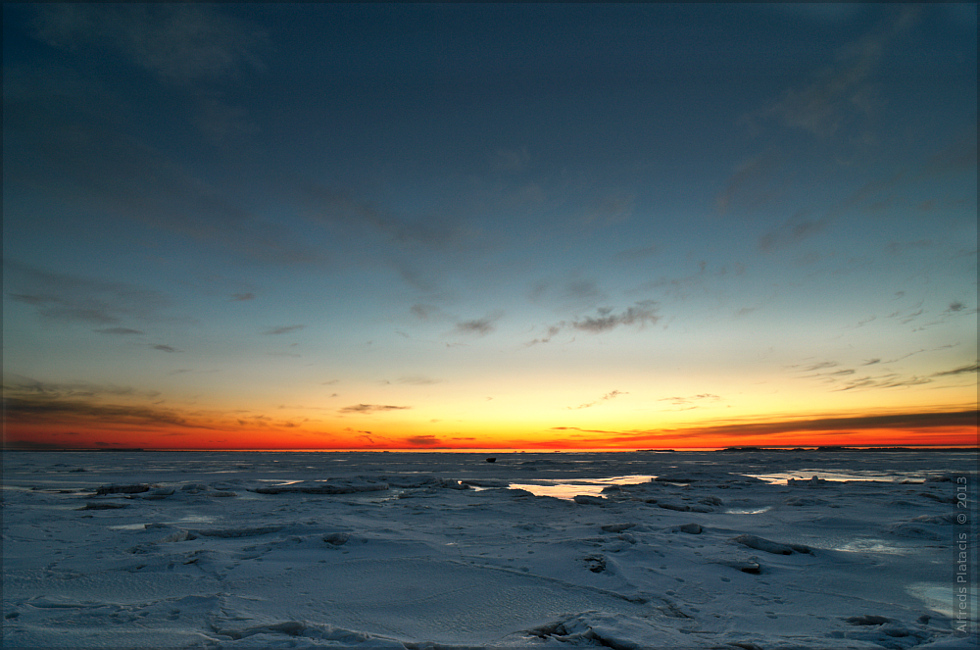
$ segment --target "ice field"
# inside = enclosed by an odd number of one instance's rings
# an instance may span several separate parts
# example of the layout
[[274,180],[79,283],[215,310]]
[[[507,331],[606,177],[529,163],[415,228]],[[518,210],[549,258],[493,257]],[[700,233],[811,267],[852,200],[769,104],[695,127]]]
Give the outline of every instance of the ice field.
[[[772,451],[493,454],[449,453],[19,452],[3,454],[3,647],[262,648],[295,647],[412,648],[484,647],[739,648],[970,648],[976,643],[976,452],[969,451]],[[958,593],[957,571],[968,576],[966,599]]]

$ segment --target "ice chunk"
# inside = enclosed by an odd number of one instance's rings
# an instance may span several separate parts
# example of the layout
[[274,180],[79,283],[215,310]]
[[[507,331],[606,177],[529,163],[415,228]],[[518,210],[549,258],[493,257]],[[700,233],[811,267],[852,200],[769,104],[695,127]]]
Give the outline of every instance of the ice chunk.
[[141,483],[139,484],[113,485],[100,486],[95,493],[98,495],[115,494],[119,493],[124,494],[142,493],[150,490],[150,485]]
[[773,554],[789,555],[795,552],[800,553],[811,554],[812,550],[804,545],[794,544],[784,544],[753,535],[749,534],[745,534],[732,538],[734,542],[751,548]]
[[303,481],[286,485],[265,486],[256,488],[254,491],[261,494],[287,494],[292,493],[315,494],[349,494],[353,493],[389,490],[389,484],[380,482],[354,481],[320,482],[307,482]]

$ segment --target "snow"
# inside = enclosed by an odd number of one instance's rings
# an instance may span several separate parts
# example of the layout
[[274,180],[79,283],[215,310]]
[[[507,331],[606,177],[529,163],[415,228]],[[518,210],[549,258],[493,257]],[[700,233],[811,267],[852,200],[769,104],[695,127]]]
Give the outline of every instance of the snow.
[[[976,453],[960,451],[743,451],[731,452],[497,454],[494,464],[475,453],[4,452],[3,458],[3,648],[107,647],[229,648],[246,647],[442,648],[446,647],[779,648],[968,648],[976,644]],[[971,591],[961,614],[955,576],[966,547]]]

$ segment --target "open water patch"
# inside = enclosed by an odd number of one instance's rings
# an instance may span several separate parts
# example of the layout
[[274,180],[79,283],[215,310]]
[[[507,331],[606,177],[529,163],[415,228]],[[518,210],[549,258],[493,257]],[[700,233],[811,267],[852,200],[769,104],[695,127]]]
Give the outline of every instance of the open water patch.
[[790,480],[804,482],[811,482],[815,477],[817,481],[840,482],[850,481],[900,483],[904,481],[923,481],[925,476],[915,472],[905,473],[884,472],[872,470],[862,470],[846,471],[838,469],[802,469],[797,471],[759,474],[746,474],[744,475],[777,485],[787,485]]
[[525,490],[536,496],[545,496],[568,500],[573,500],[575,496],[583,495],[601,497],[605,488],[615,485],[620,486],[633,485],[650,482],[656,477],[652,475],[626,475],[613,477],[568,479],[543,479],[530,483],[510,483],[508,488]]
[[725,514],[750,515],[762,514],[771,510],[773,506],[763,506],[765,507],[753,508],[732,508],[724,511]]
[[[971,592],[963,595],[958,593],[958,586],[951,581],[947,583],[936,583],[926,582],[914,583],[905,588],[908,593],[921,601],[929,609],[952,619],[969,620],[975,623],[980,619],[980,612],[978,612],[978,600],[975,587],[967,591]],[[965,606],[961,608],[961,597],[966,597]]]

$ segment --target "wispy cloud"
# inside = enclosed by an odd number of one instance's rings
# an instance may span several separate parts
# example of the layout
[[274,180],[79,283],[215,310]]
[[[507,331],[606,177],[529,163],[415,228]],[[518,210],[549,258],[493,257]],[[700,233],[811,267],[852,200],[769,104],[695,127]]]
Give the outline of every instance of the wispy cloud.
[[611,400],[619,396],[629,394],[625,392],[617,390],[614,390],[591,402],[585,403],[575,407],[566,407],[571,410],[576,410],[594,407],[595,406],[607,401]]
[[553,337],[560,333],[565,324],[566,323],[562,322],[554,325],[548,326],[545,335],[542,337],[536,338],[530,341],[525,345],[529,347],[538,344],[550,342]]
[[[921,377],[916,375],[908,376],[895,373],[887,373],[882,375],[872,376],[865,376],[847,380],[842,387],[834,389],[836,392],[840,392],[863,389],[883,389],[912,386],[930,383],[933,381],[928,377]],[[847,374],[854,374],[853,370]]]
[[311,182],[302,189],[302,200],[314,221],[357,227],[365,225],[382,234],[393,243],[405,248],[451,249],[461,247],[472,239],[473,234],[461,226],[458,220],[442,215],[431,214],[413,220],[381,207],[346,190],[331,190]]
[[130,328],[120,327],[114,327],[110,328],[104,328],[92,330],[99,333],[114,335],[142,335],[146,333],[142,331]]
[[824,369],[836,367],[840,365],[838,361],[824,361],[811,364],[803,368],[803,371],[807,372],[811,372]]
[[717,402],[721,400],[720,396],[708,393],[704,393],[690,396],[677,396],[662,398],[658,401],[665,401],[669,402],[680,410],[688,410],[700,408],[702,402]]
[[153,349],[161,351],[170,353],[174,353],[179,352],[179,350],[169,345],[163,344],[152,345]]
[[85,47],[111,50],[129,62],[147,70],[170,82],[181,83],[205,79],[215,79],[240,72],[247,67],[261,67],[258,52],[267,44],[267,38],[262,31],[242,23],[221,12],[216,5],[183,3],[179,4],[96,4],[69,3],[39,5],[36,10],[35,36],[52,47],[75,50]]
[[737,205],[749,210],[754,210],[771,201],[779,191],[776,182],[775,173],[778,167],[780,158],[775,151],[769,150],[742,161],[735,169],[729,178],[725,188],[714,198],[719,213],[724,214]]
[[617,257],[628,262],[634,262],[654,256],[659,252],[660,248],[656,245],[649,245],[647,246],[637,247],[624,250],[617,253]]
[[262,332],[263,335],[281,335],[291,333],[302,329],[306,326],[302,324],[295,324],[297,325],[280,326],[267,329]]
[[160,81],[188,92],[185,102],[192,112],[192,122],[206,138],[217,143],[258,131],[244,107],[226,104],[221,93],[208,86],[216,80],[229,81],[247,72],[264,70],[263,56],[269,49],[269,39],[262,29],[232,17],[217,5],[186,3],[93,3],[40,4],[35,10],[34,37],[52,47],[76,52],[97,52],[99,61],[116,59],[124,63],[147,71]]
[[240,293],[232,294],[231,300],[236,301],[247,301],[254,300],[256,296],[251,291],[246,293]]
[[[803,366],[790,366],[802,373],[799,377],[805,379],[816,379],[828,385],[832,391],[838,392],[879,389],[887,389],[914,386],[932,383],[938,378],[978,372],[976,363],[958,367],[948,370],[922,374],[903,373],[900,366],[890,371],[884,366],[891,366],[910,357],[924,353],[947,349],[950,345],[934,348],[917,350],[892,358],[884,360],[879,357],[872,358],[857,364],[860,369],[843,367],[837,361],[823,361]],[[874,370],[881,370],[874,374],[863,374]]]
[[933,373],[933,377],[949,376],[972,373],[977,373],[980,369],[980,363],[975,362],[968,365],[955,368],[950,370]]
[[457,323],[454,328],[454,333],[462,335],[471,335],[484,336],[492,332],[495,328],[495,323],[503,314],[497,313],[477,319],[462,321]]
[[934,154],[928,158],[921,173],[923,177],[927,178],[972,170],[976,170],[978,162],[978,150],[977,127],[975,122],[966,130],[957,134],[955,138]]
[[437,306],[422,304],[415,304],[410,309],[411,313],[417,318],[424,321],[428,321],[437,318],[443,318],[444,316],[441,310]]
[[3,399],[5,419],[9,422],[50,422],[68,423],[80,420],[91,424],[108,425],[146,425],[209,428],[204,425],[192,422],[175,411],[150,405],[105,404],[93,399],[38,396],[28,396],[14,397],[5,395]]
[[[161,312],[171,304],[170,299],[160,292],[125,283],[70,275],[39,270],[10,260],[4,260],[6,284],[17,288],[8,294],[14,300],[34,307],[38,315],[46,319],[65,322],[78,322],[107,325],[131,319],[152,320],[159,318]],[[95,330],[107,334],[124,334],[143,333],[138,330],[122,327],[112,327]]]
[[528,295],[531,300],[537,302],[557,302],[565,309],[586,308],[594,306],[597,301],[604,299],[606,295],[594,280],[573,276],[572,278],[557,280],[542,280],[534,284]]
[[890,44],[914,22],[918,10],[907,5],[899,10],[879,29],[839,49],[835,63],[820,72],[810,84],[788,90],[780,100],[755,114],[756,118],[775,118],[785,126],[804,130],[822,138],[836,134],[851,120],[872,115],[877,105],[874,93],[873,76]]
[[405,442],[413,446],[417,446],[426,447],[438,445],[442,442],[439,438],[431,435],[418,435],[405,438]]
[[[596,434],[596,438],[582,437],[578,440],[579,444],[657,445],[660,441],[690,440],[696,447],[699,439],[765,438],[797,433],[806,434],[811,441],[816,441],[821,434],[832,435],[835,444],[841,444],[841,436],[847,434],[860,435],[861,431],[886,429],[922,433],[934,429],[957,428],[969,429],[977,426],[978,410],[951,412],[913,412],[882,415],[826,418],[821,417],[765,422],[741,422],[711,426],[699,426],[665,430],[639,430],[617,431],[584,429],[576,427],[552,427],[552,430],[563,431],[573,430],[586,434]],[[562,444],[568,441],[562,440],[555,443]]]
[[895,255],[902,254],[908,251],[921,250],[926,250],[936,245],[930,240],[916,240],[918,241],[904,242],[890,242],[886,247],[887,252]]
[[800,210],[789,219],[761,236],[758,243],[759,250],[767,252],[797,244],[806,239],[824,231],[831,220],[830,216],[813,219],[807,218],[809,213],[807,210]]
[[13,179],[86,212],[95,212],[126,222],[133,221],[193,239],[210,246],[220,247],[254,262],[290,265],[324,263],[324,252],[298,239],[286,226],[251,211],[234,186],[220,188],[141,139],[120,131],[120,126],[91,99],[87,105],[73,97],[55,102],[46,96],[28,95],[4,105],[4,126],[17,136],[18,147],[4,148],[5,165],[11,166]]
[[399,383],[413,385],[430,385],[440,383],[440,380],[422,375],[410,375],[401,377],[396,381]]
[[593,333],[602,333],[610,331],[620,326],[629,326],[636,325],[642,328],[647,324],[655,324],[661,319],[657,312],[656,301],[645,300],[639,302],[623,311],[616,313],[613,308],[607,307],[599,308],[594,316],[588,316],[572,322],[571,326],[577,330]]
[[570,322],[564,321],[547,326],[545,335],[534,339],[526,343],[525,347],[549,342],[556,336],[567,328],[577,331],[593,334],[600,334],[609,332],[621,326],[636,326],[641,329],[647,325],[656,324],[660,319],[656,301],[650,300],[637,301],[633,306],[618,312],[613,307],[601,307],[596,309],[594,314],[576,318]]
[[387,412],[397,410],[406,410],[412,408],[408,406],[378,405],[368,404],[358,404],[339,409],[339,412],[344,413],[358,413],[365,414],[381,412]]
[[12,375],[5,378],[3,385],[4,395],[19,397],[42,398],[50,400],[73,398],[88,398],[109,396],[116,397],[124,396],[129,397],[154,398],[160,395],[155,391],[140,391],[130,387],[82,381],[55,382],[39,380],[19,375]]
[[595,199],[587,205],[582,216],[582,222],[586,224],[607,225],[618,223],[628,220],[632,216],[635,202],[635,194],[623,192],[615,192]]

